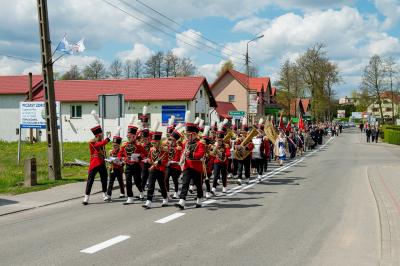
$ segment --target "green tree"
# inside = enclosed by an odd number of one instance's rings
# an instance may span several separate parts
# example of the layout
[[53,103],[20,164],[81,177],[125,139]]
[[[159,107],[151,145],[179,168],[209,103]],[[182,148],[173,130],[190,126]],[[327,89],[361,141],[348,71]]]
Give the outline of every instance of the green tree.
[[106,77],[106,69],[105,65],[99,60],[97,59],[95,60],[84,68],[83,73],[85,79],[101,79]]

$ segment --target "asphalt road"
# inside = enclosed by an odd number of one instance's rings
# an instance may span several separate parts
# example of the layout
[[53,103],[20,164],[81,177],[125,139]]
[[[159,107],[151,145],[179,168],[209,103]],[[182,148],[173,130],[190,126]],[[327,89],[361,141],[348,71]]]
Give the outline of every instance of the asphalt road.
[[[103,203],[98,195],[93,197],[90,205],[82,206],[79,199],[0,218],[0,265],[232,265],[379,265],[380,255],[380,222],[376,203],[367,176],[366,167],[388,159],[374,154],[372,145],[363,145],[360,133],[353,130],[332,139],[319,151],[287,164],[282,168],[273,165],[263,182],[245,187],[230,186],[230,194],[216,198],[200,209],[190,208],[180,212],[173,206],[161,208],[161,201],[156,202],[151,210],[143,210],[140,203],[122,207],[121,202]],[[174,214],[171,220],[164,223],[154,222]]]

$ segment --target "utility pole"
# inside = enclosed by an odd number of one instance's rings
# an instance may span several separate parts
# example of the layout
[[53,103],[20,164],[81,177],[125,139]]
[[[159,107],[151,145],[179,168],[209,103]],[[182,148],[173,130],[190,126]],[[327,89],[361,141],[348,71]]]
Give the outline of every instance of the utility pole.
[[49,179],[53,180],[57,180],[61,179],[60,155],[58,139],[56,107],[54,87],[52,56],[49,26],[47,4],[47,0],[37,0],[37,4],[39,25],[39,30],[42,66],[43,84],[45,103],[46,127],[48,155],[48,171]]
[[249,81],[250,77],[249,60],[249,51],[248,53],[249,43],[250,43],[264,37],[264,35],[260,35],[247,42],[246,49],[246,55],[245,62],[246,66],[247,82],[247,119],[248,123],[252,123],[250,121],[250,113],[249,115],[250,107],[250,90]]

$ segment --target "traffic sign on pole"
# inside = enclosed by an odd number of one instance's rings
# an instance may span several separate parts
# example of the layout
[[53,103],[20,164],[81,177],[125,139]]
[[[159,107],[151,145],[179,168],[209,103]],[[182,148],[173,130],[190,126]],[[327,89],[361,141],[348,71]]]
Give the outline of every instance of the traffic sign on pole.
[[242,111],[229,111],[228,114],[229,116],[236,117],[242,117],[246,115],[246,112]]

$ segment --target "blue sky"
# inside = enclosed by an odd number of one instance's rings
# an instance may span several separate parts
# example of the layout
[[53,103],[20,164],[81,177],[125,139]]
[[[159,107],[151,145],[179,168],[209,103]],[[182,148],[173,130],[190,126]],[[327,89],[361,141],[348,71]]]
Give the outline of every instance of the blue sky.
[[[400,0],[327,0],[323,1],[311,0],[201,0],[141,0],[142,2],[178,22],[180,26],[152,11],[136,0],[50,0],[49,5],[50,27],[52,39],[55,46],[65,32],[71,43],[85,37],[87,50],[81,55],[65,57],[58,62],[55,71],[62,73],[68,69],[70,65],[75,64],[82,68],[94,59],[101,59],[107,64],[115,58],[119,58],[123,60],[139,58],[143,61],[154,52],[172,50],[175,54],[192,58],[198,69],[198,75],[205,75],[211,83],[221,65],[227,59],[231,58],[238,70],[244,70],[244,57],[246,42],[258,34],[264,34],[265,37],[250,45],[250,55],[260,74],[270,76],[274,82],[282,62],[288,59],[293,61],[309,47],[318,42],[325,43],[328,56],[337,64],[344,82],[335,87],[338,96],[350,95],[350,91],[359,87],[362,70],[374,53],[384,57],[393,56],[399,63],[400,47]],[[35,73],[40,73],[40,64],[5,56],[7,55],[39,60],[38,31],[35,0],[17,0],[4,2],[0,11],[0,75],[21,74],[31,71]],[[129,15],[106,3],[108,2],[126,11]],[[153,28],[161,28],[169,34],[167,35]],[[200,48],[195,48],[185,43],[190,43]],[[137,17],[144,21],[139,21],[131,16]],[[202,35],[213,41],[205,40]]]

